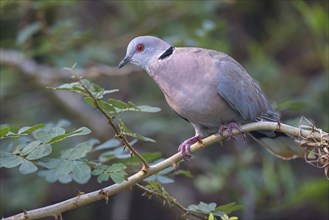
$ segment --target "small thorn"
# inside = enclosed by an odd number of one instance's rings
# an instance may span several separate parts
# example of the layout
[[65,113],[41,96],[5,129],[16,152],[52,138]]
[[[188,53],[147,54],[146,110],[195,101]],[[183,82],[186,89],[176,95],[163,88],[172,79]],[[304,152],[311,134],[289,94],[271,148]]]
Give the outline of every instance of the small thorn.
[[141,171],[145,174],[146,174],[148,169],[149,169],[149,166],[148,165],[143,163],[142,166],[142,167]]
[[172,164],[172,165],[176,172],[180,171],[179,170],[179,164],[175,162]]
[[276,130],[280,131],[281,129],[281,124],[279,120],[277,123]]
[[23,214],[24,212],[24,218],[27,219],[29,218],[28,214],[26,210],[24,210]]
[[109,198],[108,193],[104,192],[104,191],[102,188],[99,193],[99,194],[103,195],[106,202],[106,206],[108,203]]

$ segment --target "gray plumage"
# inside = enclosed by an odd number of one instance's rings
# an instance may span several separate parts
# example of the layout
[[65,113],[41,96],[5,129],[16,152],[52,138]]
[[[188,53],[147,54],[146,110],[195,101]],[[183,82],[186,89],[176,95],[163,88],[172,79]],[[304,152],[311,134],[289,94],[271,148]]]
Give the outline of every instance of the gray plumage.
[[[262,91],[259,86],[239,63],[226,54],[212,50],[200,48],[173,48],[171,45],[160,39],[152,36],[143,36],[135,38],[129,43],[126,56],[119,65],[120,68],[129,62],[131,62],[145,69],[161,89],[170,107],[179,115],[191,123],[195,129],[196,137],[204,137],[217,132],[221,126],[234,122],[241,124],[251,122],[263,120],[268,121],[279,121],[279,114],[272,109],[266,96]],[[287,136],[280,132],[264,131],[252,133],[256,140],[277,156],[286,159],[291,159],[299,156],[303,156],[303,150]]]

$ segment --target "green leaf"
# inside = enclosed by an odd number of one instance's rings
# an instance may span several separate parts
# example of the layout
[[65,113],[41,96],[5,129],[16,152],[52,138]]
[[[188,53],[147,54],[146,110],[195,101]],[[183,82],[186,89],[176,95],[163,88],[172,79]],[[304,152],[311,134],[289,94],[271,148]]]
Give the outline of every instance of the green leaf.
[[36,132],[35,135],[36,139],[37,139],[44,143],[48,142],[49,140],[53,138],[53,136],[46,131],[44,130],[40,130]]
[[112,99],[108,99],[108,102],[114,107],[119,109],[123,109],[128,108],[128,104],[120,100]]
[[1,167],[12,168],[17,166],[23,163],[24,159],[21,157],[14,155],[11,153],[3,151],[0,151],[0,163]]
[[64,151],[61,157],[65,159],[72,160],[76,160],[85,157],[86,154],[91,151],[92,147],[92,144],[89,142],[84,142],[79,144],[73,148],[68,149]]
[[30,153],[31,152],[41,144],[41,141],[33,141],[31,142],[26,145],[25,146],[21,151],[20,154],[22,156],[24,156]]
[[229,216],[222,212],[223,213],[214,212],[215,217],[216,216],[218,216],[222,219],[220,220],[230,220]]
[[38,175],[42,177],[44,177],[47,182],[52,183],[56,182],[59,178],[59,177],[56,172],[56,170],[52,169],[50,170],[42,170],[38,172]]
[[22,149],[28,144],[26,143],[22,143],[18,145],[17,145],[12,153],[12,154],[16,155],[20,154]]
[[96,106],[94,100],[94,99],[89,96],[85,96],[87,97],[84,97],[84,101],[92,107],[95,108]]
[[[55,137],[53,133],[50,135],[54,136],[54,137],[47,141],[46,143],[48,144],[52,144],[56,142],[58,142],[67,138],[75,136],[86,135],[92,132],[91,131],[89,128],[85,127],[82,127],[74,131],[69,133],[57,135]],[[64,132],[66,131],[63,128]]]
[[215,212],[216,204],[217,203],[211,203],[207,204],[203,202],[201,202],[197,205],[191,205],[187,208],[193,211],[200,211],[208,214],[209,213],[213,212],[214,210]]
[[208,220],[215,220],[214,214],[212,213],[210,213],[208,217]]
[[110,114],[117,113],[116,109],[110,104],[102,100],[99,100],[98,105],[99,103],[100,108],[102,108],[104,110],[109,112]]
[[209,205],[203,202],[200,202],[198,206],[199,209],[205,212],[209,212],[214,211],[214,210],[216,206],[216,203],[213,208],[213,209],[209,207]]
[[137,107],[139,106],[136,106],[133,102],[129,101],[127,103],[128,106],[127,111],[142,111]]
[[150,138],[146,137],[145,137],[139,134],[133,132],[126,127],[121,119],[119,119],[118,124],[119,128],[121,133],[125,135],[130,136],[143,141],[155,142],[156,141]]
[[3,127],[1,128],[0,129],[0,139],[4,138],[10,131],[10,128],[8,127]]
[[152,180],[148,181],[149,185],[150,183],[151,188],[155,189],[159,189],[158,190],[162,188],[161,184],[156,182]]
[[110,149],[116,147],[118,147],[120,145],[120,141],[118,139],[112,138],[114,139],[109,139],[109,140],[94,148],[94,150],[99,150]]
[[53,127],[55,128],[51,128],[49,131],[50,134],[54,137],[65,134],[65,132],[66,132],[64,128],[58,127]]
[[213,212],[214,216],[220,217],[222,220],[227,219],[225,220],[229,220],[228,217],[224,212],[220,211],[215,211]]
[[108,151],[104,153],[99,156],[99,161],[101,162],[105,162],[110,160],[114,158],[114,157],[118,159],[126,159],[131,158],[131,154],[127,151],[123,150],[123,148],[116,148],[115,150],[109,151]]
[[58,178],[58,181],[61,183],[66,184],[71,182],[72,180],[72,176],[70,173],[69,175],[61,176]]
[[58,127],[54,127],[56,128],[52,128],[48,131],[41,129],[43,130],[38,130],[35,135],[37,139],[38,139],[44,143],[48,144],[55,143],[51,141],[52,139],[62,135],[65,135],[65,129]]
[[148,112],[152,113],[161,111],[161,108],[149,106],[147,105],[141,105],[137,106],[140,111],[144,112]]
[[120,163],[115,163],[113,164],[106,169],[107,172],[119,172],[125,170],[127,168],[124,164]]
[[114,182],[120,184],[118,183],[122,183],[125,179],[124,176],[125,178],[125,173],[121,172],[113,172],[115,173],[111,173],[109,174],[111,178]]
[[49,155],[52,151],[52,147],[48,144],[43,144],[39,145],[30,153],[28,155],[26,158],[26,159],[31,160],[36,160]]
[[216,211],[221,211],[228,215],[229,214],[234,211],[236,211],[242,209],[242,206],[240,205],[236,205],[236,203],[234,202],[230,203],[229,203],[225,205],[218,206],[215,210]]
[[76,182],[82,184],[87,183],[91,176],[91,170],[89,166],[84,163],[80,161],[73,161],[73,168],[72,172],[73,178]]
[[109,176],[111,176],[107,173],[104,173],[102,174],[97,177],[97,181],[100,183],[104,181],[108,181],[109,180]]
[[57,167],[63,160],[62,159],[52,158],[43,158],[38,161],[38,165],[39,165],[48,169],[53,169]]
[[98,169],[96,169],[92,171],[91,174],[95,176],[101,175],[103,172],[104,174],[104,170]]
[[27,134],[37,130],[44,127],[46,125],[44,124],[39,124],[35,125],[31,127],[22,127],[20,130],[19,128],[18,134]]
[[[105,92],[104,88],[103,88],[98,85],[94,83],[90,83],[88,87],[89,90],[96,99],[102,99],[105,93]],[[84,78],[83,80],[85,80]]]
[[119,89],[114,89],[110,90],[105,90],[103,94],[103,95],[108,94],[114,93],[119,91]]
[[74,166],[72,162],[73,161],[66,160],[62,160],[62,162],[57,166],[55,170],[56,170],[56,175],[59,176],[63,176],[68,175],[71,171],[72,173],[73,167]]
[[198,206],[194,204],[190,205],[188,207],[189,210],[194,211],[198,211]]
[[69,83],[61,85],[57,87],[48,87],[55,90],[65,90],[75,92],[80,94],[87,95],[87,94],[84,88],[83,88],[79,82],[72,82],[74,83]]
[[[15,138],[20,137],[23,135],[12,133],[14,132],[10,132],[6,135],[6,137]],[[0,139],[2,139],[1,137]]]
[[87,79],[82,79],[81,81],[88,89],[93,95],[96,99],[100,99],[104,97],[102,95],[104,90],[104,89],[98,85],[92,82]]
[[16,43],[19,45],[21,45],[23,44],[29,39],[36,33],[41,29],[41,23],[38,21],[36,21],[27,25],[21,30],[18,33],[18,35],[16,39]]
[[19,169],[19,171],[23,174],[29,174],[34,172],[37,171],[38,168],[31,162],[27,160],[23,160],[23,161],[20,166]]

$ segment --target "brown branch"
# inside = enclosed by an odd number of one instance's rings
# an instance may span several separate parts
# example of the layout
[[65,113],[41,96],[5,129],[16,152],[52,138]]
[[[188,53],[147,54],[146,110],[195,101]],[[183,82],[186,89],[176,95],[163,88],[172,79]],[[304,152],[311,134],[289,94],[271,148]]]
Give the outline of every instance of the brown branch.
[[167,201],[172,204],[176,206],[176,207],[182,211],[184,216],[190,215],[200,219],[205,219],[208,217],[204,216],[201,216],[196,213],[193,212],[188,209],[178,202],[177,201],[177,200],[170,195],[168,194],[170,196],[170,200],[168,201],[168,200],[164,195],[155,191],[149,189],[139,184],[137,184],[135,185],[146,193],[151,195],[155,195],[161,198],[165,201]]
[[90,91],[81,80],[81,76],[78,75],[73,71],[69,69],[74,75],[74,76],[78,81],[84,89],[87,94],[92,98],[95,106],[103,115],[107,120],[110,125],[114,131],[116,135],[116,137],[120,140],[122,144],[130,150],[130,153],[137,157],[141,162],[143,166],[141,171],[145,171],[149,168],[149,164],[148,163],[143,156],[138,153],[129,143],[127,140],[117,128],[114,124],[113,121],[112,117],[102,108],[99,105],[98,101]]
[[[154,174],[177,163],[183,159],[180,153],[176,153],[176,154],[152,166],[145,171],[139,171],[128,178],[128,180],[118,184],[114,184],[100,190],[77,196],[67,200],[52,205],[29,211],[25,211],[19,214],[10,217],[4,218],[5,220],[24,219],[36,219],[51,216],[58,215],[62,213],[104,198],[106,200],[113,195],[130,188],[137,184],[137,183]],[[284,124],[280,124],[273,122],[257,122],[244,125],[241,126],[241,129],[246,132],[261,130],[273,130],[280,131],[299,139],[303,139],[311,137],[316,141],[323,144],[322,148],[328,146],[328,141],[322,143],[321,141],[329,139],[329,134],[326,132],[318,132],[317,129],[306,129],[299,127],[294,127]],[[191,153],[195,152],[212,144],[220,141],[227,137],[227,133],[224,132],[223,136],[216,134],[208,137],[202,140],[203,144],[197,143],[191,146]],[[241,133],[234,129],[233,134],[237,135]]]

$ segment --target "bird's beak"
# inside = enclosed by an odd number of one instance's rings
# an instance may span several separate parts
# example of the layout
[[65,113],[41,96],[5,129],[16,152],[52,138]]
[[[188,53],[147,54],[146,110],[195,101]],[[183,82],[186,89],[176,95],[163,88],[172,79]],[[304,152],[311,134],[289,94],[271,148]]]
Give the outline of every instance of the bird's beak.
[[118,66],[119,70],[121,68],[131,61],[132,57],[131,55],[127,55],[119,64]]

